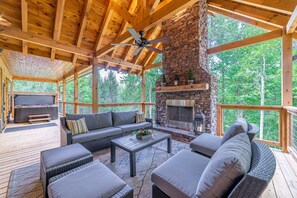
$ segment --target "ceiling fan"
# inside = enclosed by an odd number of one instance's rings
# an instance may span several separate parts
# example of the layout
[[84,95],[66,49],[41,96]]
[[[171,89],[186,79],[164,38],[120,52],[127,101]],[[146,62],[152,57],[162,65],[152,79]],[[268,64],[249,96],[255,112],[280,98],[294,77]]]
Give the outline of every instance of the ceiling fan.
[[135,56],[144,48],[146,48],[157,53],[162,53],[162,50],[160,50],[151,46],[148,45],[153,44],[155,44],[161,42],[165,42],[169,41],[169,37],[163,37],[152,40],[149,40],[143,37],[145,32],[143,31],[139,31],[139,36],[138,34],[134,28],[128,28],[128,30],[132,36],[135,40],[135,43],[132,44],[126,43],[111,44],[111,45],[116,46],[138,46],[138,48],[133,52],[133,56]]

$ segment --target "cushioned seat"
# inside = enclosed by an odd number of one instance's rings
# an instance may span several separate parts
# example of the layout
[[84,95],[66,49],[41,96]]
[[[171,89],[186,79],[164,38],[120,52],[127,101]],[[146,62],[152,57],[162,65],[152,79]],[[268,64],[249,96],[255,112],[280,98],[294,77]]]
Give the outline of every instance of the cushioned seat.
[[130,132],[144,128],[148,128],[152,126],[150,122],[141,122],[139,123],[128,124],[116,126],[122,129],[123,133]]
[[93,130],[87,133],[77,134],[79,135],[74,135],[72,138],[73,143],[82,143],[90,141],[104,138],[116,135],[122,134],[122,130],[120,128],[112,127],[108,127],[106,128],[105,128]]
[[184,198],[195,197],[196,189],[200,178],[203,172],[210,160],[210,159],[206,157],[187,150],[182,150],[153,171],[151,178],[152,181],[156,186],[170,197],[173,198]]
[[193,150],[210,157],[216,152],[221,145],[222,137],[217,136],[205,133],[204,133],[199,136],[199,137],[194,139],[190,144],[190,148]]
[[[128,185],[125,182],[109,169],[104,165],[98,161],[95,161],[90,163],[76,169],[57,176],[51,179],[48,188],[48,194],[50,198],[83,198],[81,197],[95,198],[99,197],[104,198],[111,197],[116,194]],[[132,198],[133,194],[130,193]],[[132,191],[131,187],[129,191]]]

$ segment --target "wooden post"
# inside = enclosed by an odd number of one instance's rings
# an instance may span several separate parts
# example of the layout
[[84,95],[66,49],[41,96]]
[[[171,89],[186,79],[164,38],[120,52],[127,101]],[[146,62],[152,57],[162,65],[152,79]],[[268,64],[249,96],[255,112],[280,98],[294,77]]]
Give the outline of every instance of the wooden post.
[[11,104],[12,114],[12,118],[14,118],[14,93],[13,95],[14,91],[14,81],[12,81],[11,84],[11,91],[10,89],[11,93]]
[[141,108],[142,112],[144,112],[145,117],[146,115],[146,111],[145,100],[146,94],[145,90],[146,92],[145,81],[145,73],[147,72],[143,71],[141,75],[142,79],[142,90],[141,101],[142,105]]
[[57,80],[56,87],[56,104],[59,105],[59,91],[60,93],[59,87],[59,83]]
[[63,116],[66,116],[66,80],[67,79],[63,78]]
[[0,104],[1,110],[0,115],[1,113],[0,118],[2,121],[2,123],[4,123],[3,116],[3,72],[1,67],[0,72],[0,84],[1,82],[0,87],[0,97],[1,95],[0,100]]
[[8,85],[10,82],[8,78],[6,78],[5,81],[5,86],[6,84],[5,89],[5,127],[6,125],[8,120],[7,119],[7,118],[9,114],[9,92]]
[[77,106],[78,100],[78,73],[79,72],[75,71],[74,76],[74,112],[75,114],[79,113],[78,110],[78,104]]
[[[286,34],[285,29],[283,30],[282,41],[282,106],[293,106],[292,85],[292,44],[293,40],[292,38],[292,34]],[[287,125],[288,123],[287,121],[285,109],[283,109],[280,114],[281,118],[280,136],[282,149],[283,152],[288,152],[288,137],[289,133]]]
[[98,65],[94,64],[92,66],[92,111],[93,113],[97,113],[98,111],[98,77],[99,73],[98,75],[99,70]]
[[219,136],[223,136],[223,116],[222,107],[219,105],[217,105],[217,135]]

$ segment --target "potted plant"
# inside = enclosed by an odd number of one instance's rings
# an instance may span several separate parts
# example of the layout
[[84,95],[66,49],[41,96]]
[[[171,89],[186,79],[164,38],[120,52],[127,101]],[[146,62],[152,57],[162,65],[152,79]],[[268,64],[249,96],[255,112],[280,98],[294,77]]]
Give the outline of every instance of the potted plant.
[[193,84],[194,80],[193,75],[193,71],[191,67],[188,72],[188,84]]
[[177,86],[178,84],[179,78],[176,74],[174,80],[174,85]]
[[166,86],[166,79],[165,74],[162,74],[162,79],[161,86],[164,87]]
[[141,129],[135,132],[134,133],[137,139],[142,140],[146,140],[151,139],[153,134],[154,134],[154,131],[153,130]]

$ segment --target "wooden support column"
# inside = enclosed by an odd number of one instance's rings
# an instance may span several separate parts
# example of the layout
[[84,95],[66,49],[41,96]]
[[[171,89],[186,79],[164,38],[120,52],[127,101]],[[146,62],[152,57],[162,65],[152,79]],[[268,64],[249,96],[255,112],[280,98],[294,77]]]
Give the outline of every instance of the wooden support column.
[[221,106],[218,105],[217,108],[217,135],[219,136],[223,136],[223,111],[221,107]]
[[0,84],[1,82],[0,87],[0,97],[1,95],[0,100],[0,110],[1,108],[0,114],[0,118],[4,124],[2,109],[4,108],[2,108],[3,106],[3,95],[2,97],[3,91],[3,82],[2,84],[3,80],[3,72],[1,67],[0,72]]
[[141,75],[142,79],[142,92],[141,99],[142,107],[141,109],[143,113],[144,111],[144,115],[146,115],[145,100],[146,94],[145,90],[146,92],[145,81],[145,73],[147,72],[143,71]]
[[67,79],[63,78],[63,116],[66,116],[66,80]]
[[78,112],[78,104],[77,106],[78,100],[78,73],[79,72],[75,71],[74,76],[74,113],[77,114]]
[[56,104],[59,105],[59,91],[60,93],[59,86],[59,82],[57,82],[56,85]]
[[14,118],[14,93],[13,95],[14,91],[14,81],[12,80],[11,84],[11,88],[10,93],[11,91],[11,104],[12,114],[12,118]]
[[[293,106],[292,85],[292,42],[293,42],[292,38],[293,38],[292,34],[286,34],[285,29],[283,30],[282,41],[282,106]],[[285,110],[282,110],[280,114],[280,122],[281,120],[280,127],[281,132],[280,134],[282,150],[284,152],[288,152],[287,148],[288,144],[288,139],[289,131],[288,131],[286,114]]]
[[5,89],[5,127],[6,125],[8,120],[7,119],[7,118],[9,114],[9,91],[8,86],[10,82],[8,78],[6,78],[5,81],[5,86],[6,84]]
[[99,69],[97,64],[93,64],[92,67],[92,111],[93,113],[97,113],[98,111],[98,81]]

